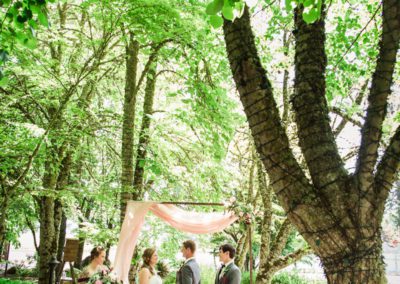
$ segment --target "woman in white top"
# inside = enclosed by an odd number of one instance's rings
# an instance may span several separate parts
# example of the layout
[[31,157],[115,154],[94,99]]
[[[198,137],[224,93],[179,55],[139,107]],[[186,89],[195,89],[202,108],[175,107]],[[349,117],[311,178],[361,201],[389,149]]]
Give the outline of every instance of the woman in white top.
[[153,248],[147,248],[144,252],[142,257],[143,259],[143,264],[139,272],[139,284],[162,284],[162,280],[160,276],[158,276],[156,270],[155,271],[155,266],[158,260],[158,256],[156,250]]

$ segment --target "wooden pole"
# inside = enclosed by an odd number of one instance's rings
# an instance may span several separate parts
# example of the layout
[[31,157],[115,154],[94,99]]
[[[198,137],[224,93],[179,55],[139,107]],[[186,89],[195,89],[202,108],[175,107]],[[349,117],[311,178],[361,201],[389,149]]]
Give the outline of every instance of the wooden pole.
[[159,203],[164,204],[182,205],[195,205],[212,206],[224,206],[224,203],[216,203],[198,202],[177,202],[167,201],[159,202]]
[[249,243],[249,262],[250,280],[250,284],[253,284],[253,265],[252,248],[252,235],[251,224],[252,223],[248,224]]

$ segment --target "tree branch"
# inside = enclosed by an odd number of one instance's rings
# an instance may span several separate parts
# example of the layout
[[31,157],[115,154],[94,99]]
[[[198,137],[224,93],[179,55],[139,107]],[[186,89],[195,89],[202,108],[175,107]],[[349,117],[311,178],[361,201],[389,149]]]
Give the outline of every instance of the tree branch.
[[379,212],[383,213],[385,202],[390,190],[392,187],[400,168],[400,124],[397,128],[395,133],[391,139],[389,146],[387,147],[381,160],[377,167],[377,171],[374,182],[375,183],[374,187],[378,200],[377,204],[381,204]]
[[343,162],[339,154],[330,123],[329,114],[329,110],[325,95],[326,91],[325,73],[327,62],[325,50],[325,11],[321,11],[321,18],[313,24],[306,24],[303,19],[303,7],[295,8],[295,25],[296,29],[295,38],[296,43],[295,50],[295,92],[292,99],[293,108],[295,113],[295,118],[298,129],[299,144],[301,148],[314,185],[318,189],[324,189],[327,193],[327,202],[331,203],[335,201],[340,202],[337,198],[340,187],[337,183],[347,177]]
[[312,253],[312,250],[309,248],[304,248],[298,250],[283,257],[281,257],[274,261],[272,267],[273,270],[276,271],[280,270],[299,260],[303,257]]
[[[356,97],[354,101],[354,104],[358,106],[362,104],[361,103],[364,97],[367,86],[368,86],[369,80],[366,80],[366,81],[362,86],[360,91]],[[343,119],[342,120],[338,126],[334,131],[334,134],[335,138],[339,135],[346,125],[348,121],[349,120]]]
[[288,138],[281,122],[278,108],[273,96],[273,91],[265,70],[261,64],[254,41],[254,37],[251,28],[249,10],[246,6],[242,17],[237,19],[233,22],[225,20],[223,26],[227,52],[233,77],[237,88],[250,126],[257,150],[268,174],[270,178],[270,182],[282,204],[285,208],[286,212],[295,210],[298,204],[305,204],[304,197],[313,190],[307,178],[297,162],[289,146]]
[[372,190],[373,186],[373,175],[374,169],[378,156],[378,149],[382,134],[382,127],[387,111],[387,102],[388,96],[391,92],[390,87],[393,81],[393,76],[396,60],[397,52],[399,48],[400,34],[400,1],[396,0],[383,0],[383,14],[382,33],[379,45],[379,54],[375,71],[372,78],[372,82],[368,99],[369,103],[365,121],[361,133],[362,134],[361,141],[355,174],[361,188],[365,190]]
[[358,121],[354,119],[349,115],[343,112],[340,108],[336,107],[331,107],[330,110],[331,112],[336,114],[340,116],[341,116],[344,121],[350,122],[356,126],[362,127],[362,124]]
[[149,70],[151,65],[154,61],[156,58],[158,54],[158,51],[167,43],[173,40],[171,39],[166,39],[157,44],[153,49],[152,53],[150,55],[147,62],[146,63],[143,71],[142,72],[135,89],[138,91],[143,81]]
[[275,239],[271,248],[269,257],[270,261],[274,261],[279,258],[287,242],[287,240],[293,228],[288,218],[286,218],[279,228],[279,231]]
[[27,225],[31,232],[33,237],[34,245],[35,249],[37,253],[39,252],[39,248],[37,240],[36,235],[35,229],[33,225],[29,220],[27,216],[25,214],[25,218]]

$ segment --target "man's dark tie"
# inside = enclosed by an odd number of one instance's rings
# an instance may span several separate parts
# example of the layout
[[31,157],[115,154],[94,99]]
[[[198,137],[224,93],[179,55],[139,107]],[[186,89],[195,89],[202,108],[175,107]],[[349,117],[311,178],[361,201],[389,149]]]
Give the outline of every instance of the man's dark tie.
[[225,265],[223,264],[220,269],[218,275],[218,279],[220,279],[220,273],[221,275],[223,268],[224,270]]

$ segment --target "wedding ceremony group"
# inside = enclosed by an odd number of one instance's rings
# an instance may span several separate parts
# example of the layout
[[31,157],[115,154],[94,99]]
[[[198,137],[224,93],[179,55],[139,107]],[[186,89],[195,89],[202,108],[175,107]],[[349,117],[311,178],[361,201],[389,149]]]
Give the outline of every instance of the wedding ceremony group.
[[400,284],[400,0],[0,0],[0,284],[230,284]]
[[[182,243],[182,246],[180,250],[185,260],[176,273],[176,283],[181,284],[201,284],[200,267],[195,258],[196,248],[196,243],[190,239]],[[236,250],[231,244],[224,244],[219,247],[219,259],[222,264],[216,273],[215,280],[215,284],[241,284],[241,273],[239,269],[234,263],[234,259]],[[108,274],[110,274],[112,269],[104,265],[105,255],[105,249],[101,247],[95,247],[91,252],[89,265],[84,268],[78,279],[77,283],[88,283],[101,284],[104,277]],[[152,248],[146,248],[143,253],[142,258],[142,264],[138,273],[138,278],[136,283],[143,284],[162,284],[163,282],[156,269],[156,265],[159,258],[156,249]]]

